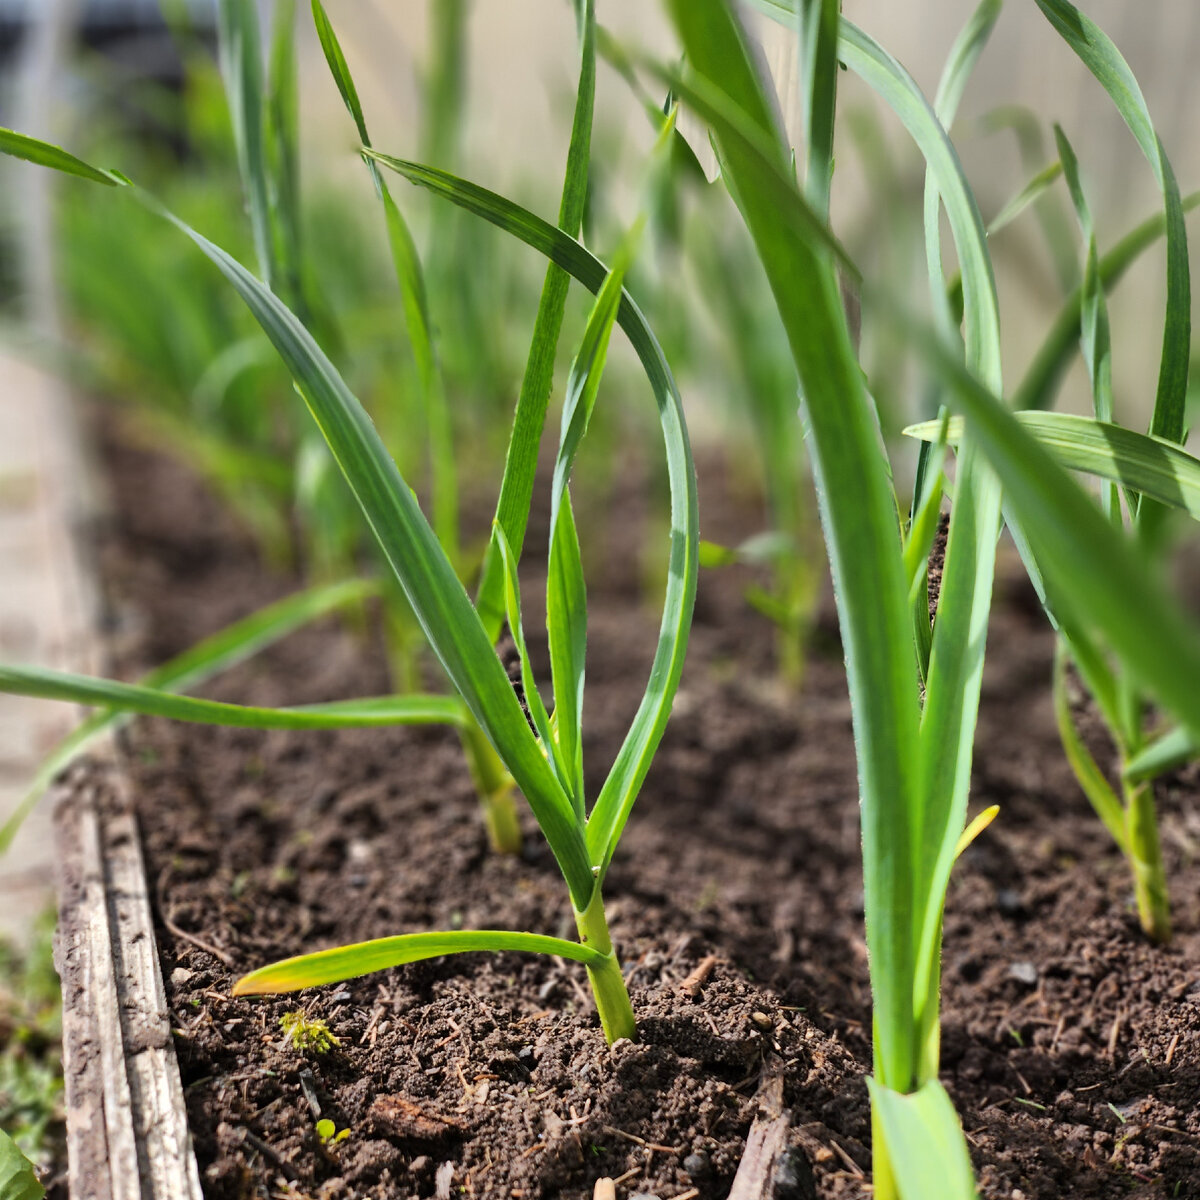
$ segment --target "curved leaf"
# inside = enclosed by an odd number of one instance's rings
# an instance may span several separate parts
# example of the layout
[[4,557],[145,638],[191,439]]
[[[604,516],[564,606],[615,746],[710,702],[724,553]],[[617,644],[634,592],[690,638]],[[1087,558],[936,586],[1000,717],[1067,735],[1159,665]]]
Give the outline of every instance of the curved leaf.
[[[588,821],[587,848],[602,880],[666,724],[682,670],[695,595],[698,563],[698,512],[695,475],[680,396],[664,355],[640,310],[627,292],[623,292],[616,319],[638,356],[655,396],[666,452],[671,504],[670,554],[667,589],[659,638],[646,692]],[[610,272],[578,242],[523,207],[449,173],[373,152],[369,155],[388,168],[496,225],[551,259],[595,294],[601,289]]]
[[1200,756],[1200,739],[1187,728],[1175,727],[1154,740],[1125,764],[1124,775],[1128,781],[1135,783],[1155,778],[1171,770],[1175,769]]
[[[1016,409],[1046,409],[1052,405],[1058,386],[1070,363],[1079,337],[1082,289],[1079,285],[1065,301],[1012,396],[1012,407]],[[1166,230],[1166,215],[1159,213],[1142,222],[1122,237],[1098,262],[1098,278],[1105,292],[1110,292],[1129,268]],[[1183,197],[1181,207],[1185,215],[1200,206],[1200,190]]]
[[[434,342],[433,329],[424,274],[416,245],[409,227],[374,162],[366,162],[383,207],[393,266],[401,294],[405,321],[423,395],[429,434],[432,465],[431,500],[434,530],[452,563],[459,562],[458,493],[451,423],[442,373]],[[318,37],[334,80],[364,146],[371,144],[357,90],[340,45],[321,1],[312,0],[312,12]]]
[[[379,590],[375,581],[350,581],[307,589],[265,607],[200,642],[149,673],[139,681],[144,686],[167,692],[183,692],[248,658],[303,625],[341,606],[356,603]],[[122,725],[128,715],[111,710],[97,713],[80,724],[43,759],[24,798],[0,828],[0,855],[6,852],[20,826],[50,783],[75,757],[106,732]]]
[[109,186],[119,186],[128,183],[119,173],[96,168],[57,146],[0,126],[0,152],[10,156]]
[[[571,273],[552,258],[547,268],[514,417],[495,516],[505,533],[510,548],[519,562],[523,547],[539,453]],[[582,227],[587,198],[596,70],[596,27],[594,0],[582,0],[576,5],[580,24],[580,64],[574,114],[558,218],[559,230],[573,239]],[[486,628],[494,634],[499,628],[501,571],[495,555],[490,551],[485,557],[477,594],[477,606]]]
[[1152,169],[1164,199],[1167,261],[1167,297],[1159,378],[1150,433],[1179,443],[1183,439],[1190,346],[1191,293],[1186,230],[1178,185],[1134,75],[1114,44],[1095,23],[1067,0],[1036,0],[1041,11],[1105,89],[1133,134]]
[[[1024,430],[1067,468],[1092,474],[1119,484],[1200,519],[1200,460],[1172,442],[1088,417],[1069,414],[1026,410],[1014,414]],[[926,441],[936,440],[941,423],[932,420],[905,428],[904,434]],[[947,437],[952,444],[958,441],[964,428],[961,416],[949,421]]]
[[233,987],[232,994],[238,996],[283,993],[345,980],[388,968],[452,954],[476,951],[500,952],[513,951],[553,955],[590,965],[605,957],[588,946],[558,938],[521,932],[498,930],[457,930],[403,935],[383,938],[289,958],[256,970],[240,978]]
[[908,820],[917,796],[918,689],[894,501],[874,414],[852,346],[835,271],[835,253],[828,230],[797,190],[788,153],[741,27],[727,5],[697,0],[671,0],[669,9],[694,71],[679,81],[676,93],[709,123],[719,143],[724,173],[741,209],[770,282],[801,382],[809,425],[808,440],[838,605],[859,757],[867,915],[876,1003],[876,1059],[885,1078],[910,1087],[917,1067],[913,1035],[914,900],[913,839]]
[[383,696],[282,708],[253,707],[182,696],[148,687],[41,668],[0,666],[0,692],[107,708],[187,722],[236,727],[274,729],[324,729],[405,724],[438,724],[461,725],[465,717],[463,703],[456,697],[429,695]]
[[902,1094],[868,1077],[877,1140],[881,1136],[885,1146],[877,1148],[876,1153],[884,1149],[897,1186],[900,1200],[974,1200],[977,1195],[973,1172],[960,1121],[947,1092],[938,1079],[930,1080],[914,1093]]

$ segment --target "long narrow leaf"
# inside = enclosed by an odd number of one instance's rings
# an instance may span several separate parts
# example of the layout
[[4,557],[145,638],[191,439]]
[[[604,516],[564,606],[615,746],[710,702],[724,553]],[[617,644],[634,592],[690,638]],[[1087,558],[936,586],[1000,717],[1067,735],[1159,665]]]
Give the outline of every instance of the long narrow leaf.
[[[1084,268],[1081,286],[1081,344],[1093,395],[1093,412],[1098,421],[1111,423],[1113,419],[1113,400],[1111,342],[1107,307],[1098,272],[1098,250],[1090,209],[1084,192],[1077,159],[1065,134],[1057,124],[1054,132],[1069,190],[1084,243]],[[1101,508],[1111,519],[1119,519],[1114,488],[1106,483],[1101,488]]]
[[235,996],[283,993],[345,980],[380,970],[452,954],[478,951],[493,952],[515,951],[553,955],[589,965],[603,958],[600,953],[579,943],[542,935],[504,930],[454,930],[387,937],[289,958],[254,971],[240,978],[232,988]]
[[[912,1084],[917,1064],[913,1044],[913,858],[907,819],[916,799],[917,688],[894,503],[870,405],[851,344],[831,255],[812,230],[822,226],[794,186],[787,152],[740,27],[724,4],[674,0],[668,7],[700,82],[689,75],[679,93],[690,104],[697,93],[709,101],[703,114],[716,133],[724,165],[769,278],[801,380],[810,429],[809,442],[838,603],[859,756],[859,774],[862,799],[867,922],[876,990],[877,1060],[884,1077],[905,1088]],[[805,229],[780,219],[780,206],[805,217]]]
[[[1070,363],[1080,331],[1082,288],[1077,286],[1060,309],[1012,396],[1012,408],[1017,409],[1045,409],[1052,406],[1057,389]],[[1127,233],[1099,261],[1098,276],[1106,294],[1112,290],[1132,264],[1165,233],[1167,226],[1165,214],[1159,213],[1142,222]],[[1181,208],[1186,215],[1200,206],[1200,190],[1183,197]]]
[[256,254],[263,280],[269,288],[276,285],[277,268],[271,212],[269,173],[266,151],[262,51],[258,5],[247,0],[218,0],[217,9],[220,60],[237,150],[239,169],[246,194]]
[[[433,528],[452,563],[460,562],[459,540],[458,487],[450,413],[441,368],[436,351],[424,273],[412,232],[373,160],[365,160],[384,209],[386,227],[393,266],[400,289],[405,320],[421,386],[430,438]],[[357,89],[340,45],[321,0],[312,0],[313,19],[326,61],[364,147],[370,148],[371,143]]]
[[120,186],[127,181],[117,173],[96,168],[57,146],[0,126],[0,153],[109,186]]
[[[513,422],[495,517],[505,532],[510,547],[519,561],[522,550],[542,435],[569,284],[570,271],[554,259],[548,264]],[[594,0],[581,0],[577,7],[580,23],[580,64],[575,107],[558,219],[558,228],[572,240],[581,228],[586,205],[595,89],[596,27]],[[476,602],[485,627],[494,634],[500,621],[500,565],[493,554],[485,556]]]
[[1067,686],[1066,664],[1068,651],[1061,641],[1056,654],[1053,686],[1055,718],[1066,757],[1081,787],[1093,808],[1122,852],[1128,856],[1129,849],[1122,804],[1081,739],[1071,709]]
[[[654,394],[665,445],[671,504],[670,556],[662,622],[648,685],[633,722],[588,820],[587,846],[602,879],[666,725],[681,673],[695,597],[698,558],[698,518],[695,473],[678,391],[660,347],[640,310],[626,292],[622,297],[616,319],[637,354]],[[605,266],[576,241],[537,216],[506,199],[445,172],[372,152],[372,157],[410,180],[475,213],[547,256],[594,293],[599,291],[609,273]]]
[[[308,589],[265,607],[204,640],[147,674],[139,682],[144,686],[167,692],[184,692],[253,655],[303,625],[339,607],[358,602],[379,590],[374,581],[350,581]],[[122,725],[128,715],[111,710],[97,713],[80,724],[43,759],[23,799],[0,828],[0,855],[6,852],[21,825],[51,782],[74,758],[105,733]]]
[[586,908],[596,883],[570,800],[541,753],[486,631],[418,504],[364,410],[311,335],[279,299],[239,263],[143,192],[136,191],[141,201],[191,239],[234,287],[282,358],[348,482],[430,642],[460,695],[507,765],[530,804],[565,877],[577,909]]
[[143,686],[35,667],[0,666],[0,691],[189,722],[235,727],[294,730],[413,724],[462,724],[464,705],[455,697],[417,695],[367,698],[277,709],[242,705],[192,698]]
[[1190,350],[1190,278],[1185,221],[1179,190],[1171,165],[1156,133],[1140,87],[1123,57],[1101,28],[1066,0],[1035,0],[1052,25],[1102,85],[1133,134],[1152,169],[1163,196],[1166,227],[1167,297],[1159,378],[1150,434],[1178,442],[1183,440],[1187,380]]
[[[1026,433],[1049,451],[1062,466],[1098,476],[1145,495],[1162,504],[1181,509],[1200,520],[1200,460],[1179,447],[1176,443],[1083,416],[1027,410],[1014,414]],[[937,439],[941,423],[931,421],[908,427],[903,433],[926,441]],[[950,419],[946,439],[953,445],[961,437],[964,426],[961,418]]]

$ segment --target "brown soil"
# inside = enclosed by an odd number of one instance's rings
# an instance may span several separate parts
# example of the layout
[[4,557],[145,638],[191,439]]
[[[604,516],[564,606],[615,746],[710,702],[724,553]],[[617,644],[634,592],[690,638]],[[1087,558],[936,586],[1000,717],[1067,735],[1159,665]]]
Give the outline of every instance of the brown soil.
[[[772,681],[770,629],[742,603],[736,574],[704,576],[688,666],[671,725],[608,878],[611,921],[640,1021],[641,1043],[605,1048],[579,968],[531,956],[460,955],[274,1001],[230,1000],[230,984],[241,971],[305,949],[423,928],[506,926],[572,936],[566,892],[533,825],[521,860],[490,856],[457,742],[441,730],[288,735],[139,723],[130,738],[171,1012],[206,1195],[214,1197],[590,1196],[598,1176],[621,1177],[618,1196],[726,1196],[755,1113],[754,1093],[766,1059],[783,1063],[792,1149],[778,1199],[869,1195],[869,1015],[852,737],[834,626],[823,621],[801,695],[784,695]],[[1147,946],[1132,916],[1129,877],[1070,776],[1057,744],[1048,693],[1051,641],[1027,591],[1008,570],[992,631],[972,805],[1002,804],[1001,816],[959,862],[946,910],[943,1077],[963,1115],[986,1198],[1200,1197],[1200,876],[1195,775],[1162,786],[1162,817],[1178,936],[1168,950]],[[131,674],[282,591],[202,492],[145,454],[109,445],[117,487],[116,536],[105,546],[106,573],[118,607],[122,670]],[[627,544],[593,588],[587,702],[589,779],[597,784],[636,703],[654,641],[655,617],[640,600]],[[380,654],[343,624],[326,622],[227,676],[207,694],[245,702],[296,703],[385,690]],[[302,1055],[286,1045],[279,1017],[296,1008],[327,1021],[340,1044],[326,1055]],[[677,986],[708,954],[718,963],[693,997]],[[324,1147],[314,1131],[317,1111],[350,1136]],[[717,503],[708,501],[705,535],[720,538]]]

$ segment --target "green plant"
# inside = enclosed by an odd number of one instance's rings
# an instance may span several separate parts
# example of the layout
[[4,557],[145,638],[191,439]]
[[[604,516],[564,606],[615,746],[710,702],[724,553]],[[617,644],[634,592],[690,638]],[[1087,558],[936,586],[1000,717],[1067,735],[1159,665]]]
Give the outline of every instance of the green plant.
[[[481,614],[468,598],[446,553],[363,409],[306,328],[275,294],[240,264],[116,173],[100,171],[56,147],[7,131],[0,133],[0,150],[101,183],[125,187],[184,234],[208,256],[246,303],[286,365],[443,666],[462,699],[440,705],[442,720],[451,706],[464,705],[523,791],[562,871],[579,928],[580,942],[522,932],[464,930],[404,935],[306,955],[255,971],[238,982],[237,994],[290,991],[428,957],[472,950],[521,950],[559,955],[586,965],[606,1038],[634,1037],[637,1028],[618,960],[611,944],[602,895],[604,877],[664,729],[681,673],[695,595],[698,541],[695,478],[680,399],[653,335],[621,284],[636,228],[609,270],[569,235],[506,200],[443,173],[363,150],[370,159],[450,196],[535,248],[597,294],[567,385],[552,488],[547,624],[555,705],[549,713],[535,686],[522,631],[516,544],[527,520],[528,502],[506,510],[503,497],[530,495],[540,429],[515,431],[509,458],[491,553],[501,588],[498,614],[479,602],[493,623],[505,616],[519,651],[528,715],[522,709]],[[626,332],[652,386],[663,433],[672,510],[668,578],[661,630],[645,694],[604,786],[589,811],[582,772],[582,698],[586,628],[584,576],[568,486],[574,461],[592,415],[614,323]],[[268,710],[226,705],[62,673],[0,667],[0,689],[194,720],[292,728],[395,721],[407,698],[386,698],[294,709]],[[541,320],[533,357],[546,357],[551,335]],[[595,27],[592,6],[580,6],[585,47]],[[674,123],[667,121],[659,146],[670,146]]]
[[340,1041],[329,1028],[327,1023],[321,1018],[310,1018],[301,1010],[294,1010],[286,1013],[280,1018],[279,1023],[287,1040],[293,1048],[302,1053],[325,1054],[340,1045]]
[[334,1122],[326,1117],[316,1121],[315,1131],[322,1145],[327,1146],[335,1145],[348,1139],[351,1135],[351,1131],[348,1127],[338,1131]]
[[[710,124],[727,179],[770,279],[801,382],[807,430],[847,660],[861,788],[866,919],[874,1007],[874,1184],[879,1197],[974,1196],[967,1150],[949,1098],[938,1080],[941,922],[950,873],[961,844],[1001,504],[1053,593],[1087,628],[1100,632],[1147,687],[1193,729],[1200,718],[1200,700],[1186,681],[1200,661],[1197,633],[1139,564],[1136,553],[1001,404],[998,310],[984,225],[945,130],[1000,6],[985,0],[954,47],[932,106],[887,52],[840,15],[837,0],[758,0],[757,6],[801,35],[801,85],[806,114],[804,182],[798,185],[789,148],[777,122],[778,105],[729,6],[719,0],[671,0],[668,7],[687,53],[689,69],[682,75],[649,64]],[[859,74],[895,110],[926,159],[926,256],[936,333],[860,272],[827,226],[838,63]],[[939,465],[946,424],[921,459],[907,529],[899,517],[890,464],[880,448],[875,414],[859,368],[839,290],[838,273],[862,295],[866,314],[895,326],[931,370],[946,405],[964,412],[943,574],[931,628],[925,582],[926,562],[945,485]],[[1177,288],[1168,315],[1161,405],[1180,404]],[[1038,1],[1085,62],[1096,31],[1076,37],[1082,17],[1065,1]],[[961,313],[943,269],[939,222],[944,203],[961,268]]]

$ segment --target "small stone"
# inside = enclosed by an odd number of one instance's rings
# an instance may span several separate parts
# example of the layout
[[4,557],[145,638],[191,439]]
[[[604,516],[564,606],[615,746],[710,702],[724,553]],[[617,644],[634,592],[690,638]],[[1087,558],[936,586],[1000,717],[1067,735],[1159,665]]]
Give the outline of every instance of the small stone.
[[1023,984],[1031,986],[1037,983],[1039,975],[1038,969],[1034,963],[1027,961],[1018,961],[1009,965],[1007,974],[1011,978]]
[[756,1011],[751,1014],[750,1019],[753,1024],[763,1031],[770,1031],[773,1027],[773,1023],[770,1017],[766,1014],[760,1011]]
[[409,1171],[413,1174],[420,1174],[426,1171],[430,1164],[430,1158],[426,1155],[420,1155],[412,1160],[409,1165]]
[[685,1157],[682,1164],[683,1169],[693,1181],[706,1178],[711,1174],[712,1168],[711,1161],[706,1153],[702,1151],[697,1151]]
[[996,907],[1005,916],[1015,916],[1021,914],[1025,909],[1020,895],[1016,890],[1009,888],[1002,888],[997,891],[995,899]]
[[181,987],[187,983],[192,977],[194,972],[184,967],[176,967],[172,972],[170,978],[170,983],[176,987]]
[[654,1194],[642,1192],[631,1194],[629,1200],[661,1200],[658,1196]]
[[787,1149],[780,1157],[775,1168],[773,1196],[775,1200],[817,1200],[816,1184],[810,1164],[802,1151],[796,1148]]

